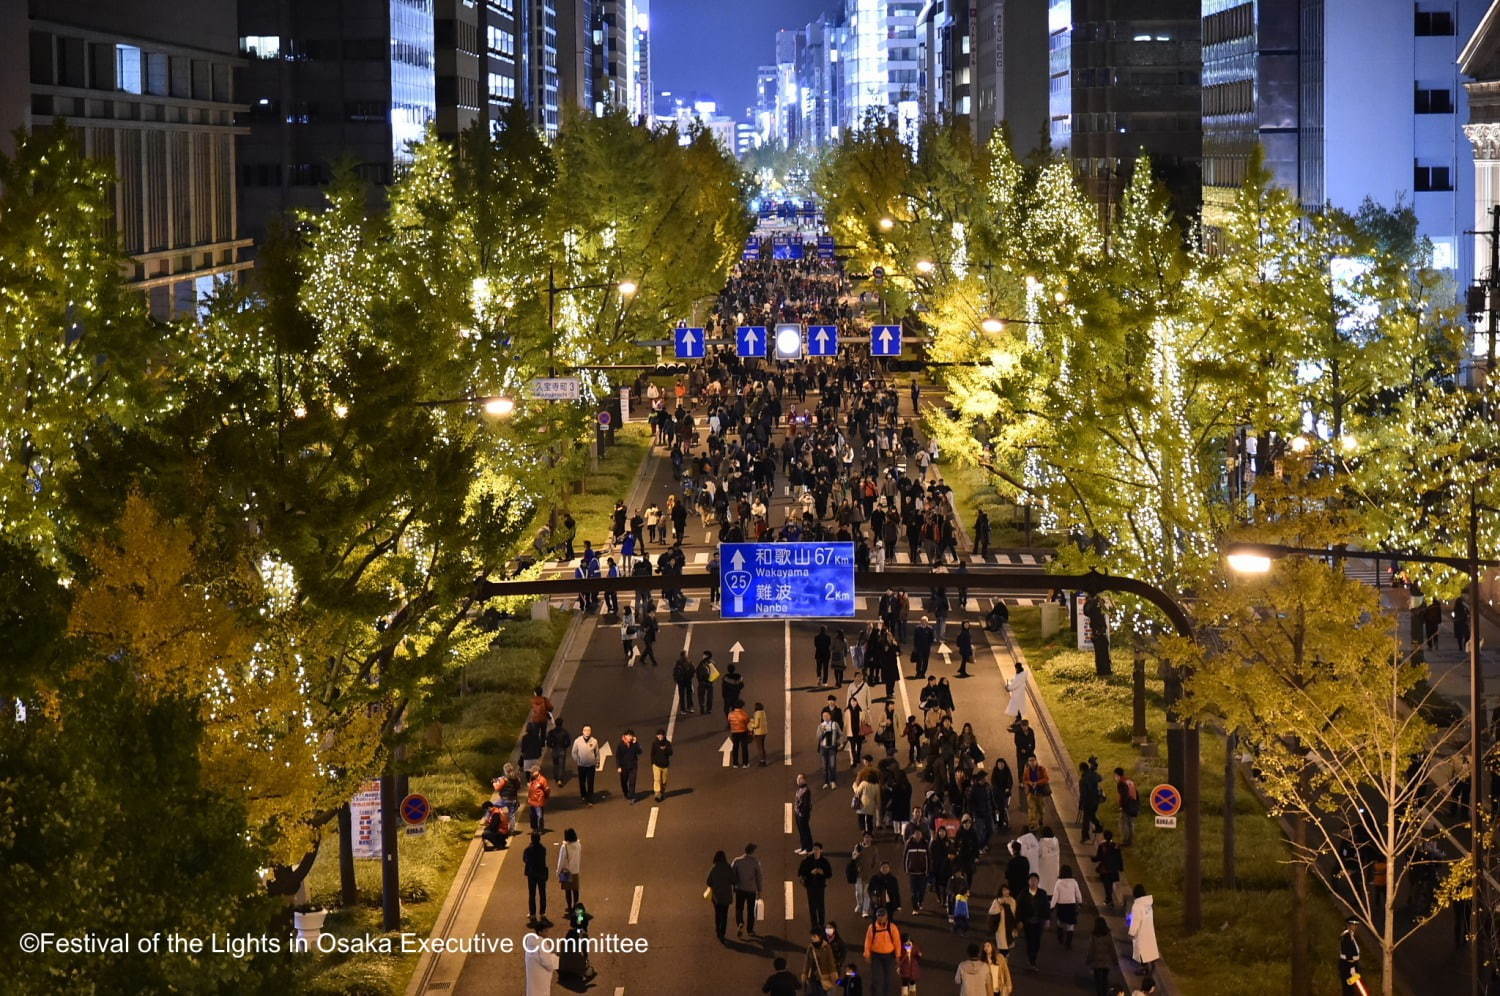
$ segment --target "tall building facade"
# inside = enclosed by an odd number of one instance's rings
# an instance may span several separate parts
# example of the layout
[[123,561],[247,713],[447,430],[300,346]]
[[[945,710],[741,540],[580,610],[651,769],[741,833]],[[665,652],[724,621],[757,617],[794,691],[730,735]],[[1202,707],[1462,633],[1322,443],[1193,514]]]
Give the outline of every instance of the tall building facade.
[[1047,37],[1045,8],[1032,0],[928,0],[918,18],[918,35],[921,60],[921,105],[923,118],[966,121],[977,141],[987,142],[994,131],[1004,125],[1018,155],[1027,156],[1041,144],[1047,120]]
[[234,71],[242,62],[237,41],[235,0],[209,0],[182,6],[129,5],[93,0],[7,0],[0,15],[0,126],[7,144],[14,128],[42,128],[60,120],[78,131],[85,153],[109,164],[117,178],[112,190],[113,223],[122,250],[130,259],[127,280],[146,295],[156,316],[192,315],[213,284],[248,267],[235,194],[238,170],[236,137],[246,130],[236,119],[248,109],[235,88]]
[[[438,120],[435,0],[348,0],[335,7],[292,0],[239,0],[240,47],[245,57],[238,85],[248,107],[249,132],[240,139],[241,176],[240,203],[247,236],[262,240],[271,222],[294,208],[319,208],[336,164],[351,161],[358,176],[380,186],[390,183],[399,165],[410,160],[409,144],[421,140],[429,123]],[[460,124],[457,84],[459,65],[456,52],[449,65],[454,74],[453,104],[448,122],[455,130]]]
[[484,34],[483,78],[485,114],[492,130],[513,105],[525,102],[528,75],[526,69],[526,25],[527,0],[482,0],[482,27]]
[[842,64],[843,114],[845,128],[859,128],[871,113],[893,117],[902,135],[914,139],[921,112],[920,58],[917,25],[924,3],[899,0],[845,0],[843,23],[845,27],[839,57]]
[[527,16],[523,29],[525,40],[525,60],[523,83],[523,99],[530,110],[532,122],[549,138],[556,137],[561,121],[562,82],[559,73],[559,20],[557,0],[515,0],[527,4]]
[[1462,85],[1468,101],[1468,115],[1464,130],[1471,146],[1475,182],[1472,210],[1474,237],[1473,249],[1475,262],[1472,279],[1490,285],[1484,322],[1477,326],[1473,344],[1474,374],[1480,377],[1492,377],[1488,364],[1495,348],[1487,333],[1500,309],[1500,296],[1494,289],[1496,280],[1500,280],[1500,266],[1490,265],[1500,251],[1500,238],[1493,241],[1480,233],[1493,230],[1496,220],[1494,213],[1500,206],[1500,0],[1495,0],[1461,51],[1458,68],[1468,80]]
[[1125,4],[1110,0],[1048,0],[1048,89],[1049,136],[1052,147],[1072,159],[1086,192],[1099,206],[1106,225],[1129,178],[1134,161],[1143,152],[1151,157],[1153,169],[1170,190],[1178,217],[1197,218],[1201,194],[1201,0],[1170,0]]
[[436,0],[434,33],[436,122],[439,136],[450,141],[485,117],[487,104],[482,67],[484,56],[483,10],[475,0]]
[[635,0],[632,24],[632,41],[633,59],[631,67],[631,90],[629,106],[632,116],[642,124],[649,126],[651,122],[653,100],[650,22],[650,0]]
[[1251,149],[1260,144],[1276,184],[1294,192],[1306,210],[1317,211],[1328,205],[1353,211],[1368,197],[1387,206],[1403,200],[1415,209],[1420,233],[1433,241],[1435,265],[1465,284],[1473,273],[1472,244],[1463,234],[1472,220],[1474,168],[1463,130],[1468,101],[1458,66],[1461,44],[1475,31],[1488,3],[1480,0],[1259,0],[1255,3],[1203,0],[1203,219],[1210,230],[1219,222],[1243,178]]

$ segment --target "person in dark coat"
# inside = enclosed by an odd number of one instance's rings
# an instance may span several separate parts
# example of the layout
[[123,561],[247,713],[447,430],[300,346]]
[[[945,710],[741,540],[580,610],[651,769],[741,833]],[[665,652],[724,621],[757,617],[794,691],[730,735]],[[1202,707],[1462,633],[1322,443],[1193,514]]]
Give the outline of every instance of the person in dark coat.
[[1097,811],[1103,800],[1101,788],[1102,778],[1097,769],[1097,762],[1091,759],[1092,763],[1083,761],[1079,766],[1079,805],[1084,844],[1091,841],[1091,834],[1101,834],[1105,831],[1097,815]]
[[722,944],[726,939],[728,913],[734,897],[734,874],[724,851],[720,850],[715,853],[706,881],[710,901],[714,908],[715,928],[716,937]]
[[922,679],[926,677],[932,648],[934,643],[935,633],[927,617],[923,616],[913,630],[913,647],[911,659],[915,670],[915,678]]
[[974,659],[973,636],[967,620],[963,620],[956,642],[960,655],[960,665],[957,676],[963,678],[969,677],[968,668]]
[[827,686],[828,682],[830,665],[832,658],[832,639],[827,630],[827,626],[820,626],[819,632],[813,639],[817,679],[819,687]]
[[549,924],[546,914],[547,897],[546,892],[546,885],[549,875],[549,856],[547,848],[542,844],[540,832],[533,832],[530,836],[530,844],[522,851],[523,869],[528,885],[528,904],[529,916],[528,925],[534,927],[540,924]]
[[1022,853],[1021,844],[1017,841],[1012,841],[1010,845],[1010,856],[1005,869],[1005,878],[1013,896],[1019,897],[1020,893],[1025,891],[1027,880],[1031,873],[1030,862]]

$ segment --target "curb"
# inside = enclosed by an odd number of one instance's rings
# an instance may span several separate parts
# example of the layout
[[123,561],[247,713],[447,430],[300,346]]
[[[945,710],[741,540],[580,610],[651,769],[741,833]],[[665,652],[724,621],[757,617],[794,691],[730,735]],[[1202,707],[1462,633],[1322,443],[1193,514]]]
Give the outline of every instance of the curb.
[[[1033,678],[1027,682],[1028,701],[1033,706],[1038,727],[1062,770],[1062,779],[1067,787],[1066,797],[1053,793],[1052,803],[1072,851],[1081,861],[1085,854],[1078,825],[1079,813],[1077,802],[1076,764],[1057,730],[1057,726],[1036,682]],[[1088,874],[1080,867],[1075,877],[1081,882],[1097,912],[1109,922],[1115,937],[1119,968],[1123,979],[1128,980],[1142,976],[1137,964],[1127,953],[1120,951],[1119,938],[1127,933],[1123,903],[1119,914],[1109,913],[1103,902],[1102,888],[1095,875]],[[1181,992],[1162,958],[1157,961],[1152,972],[1160,996],[1180,996]],[[1007,648],[1014,659],[1031,670],[1008,624],[1002,629]],[[1128,895],[1131,887],[1130,882],[1123,874],[1116,887],[1117,894]]]

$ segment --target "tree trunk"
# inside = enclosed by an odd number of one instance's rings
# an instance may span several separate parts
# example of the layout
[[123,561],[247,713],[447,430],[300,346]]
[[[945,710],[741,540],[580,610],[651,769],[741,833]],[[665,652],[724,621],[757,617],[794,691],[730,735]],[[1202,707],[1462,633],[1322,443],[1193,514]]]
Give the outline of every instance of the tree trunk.
[[1224,889],[1237,889],[1236,861],[1235,801],[1237,774],[1235,755],[1237,748],[1237,734],[1230,730],[1225,739],[1223,838],[1222,849]]
[[[1291,981],[1290,996],[1312,996],[1309,944],[1309,872],[1306,862],[1300,858],[1294,862],[1293,883],[1293,914],[1291,919],[1292,941]],[[1305,823],[1301,815],[1289,814],[1292,821],[1294,849],[1299,856],[1306,853],[1307,835]]]
[[340,884],[341,904],[346,908],[356,906],[358,897],[353,850],[352,816],[350,807],[347,803],[340,807],[338,819]]

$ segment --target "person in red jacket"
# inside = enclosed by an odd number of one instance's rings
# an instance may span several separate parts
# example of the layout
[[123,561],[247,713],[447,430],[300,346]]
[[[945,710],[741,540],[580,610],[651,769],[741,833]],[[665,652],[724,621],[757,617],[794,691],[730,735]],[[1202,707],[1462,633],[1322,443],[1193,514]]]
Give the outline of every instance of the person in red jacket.
[[903,996],[915,996],[921,975],[921,965],[922,951],[912,936],[907,935],[903,937],[902,945],[896,956],[897,971]]
[[550,798],[551,786],[538,765],[531,769],[527,792],[527,801],[530,811],[530,822],[532,830],[536,832],[544,832],[544,808]]

